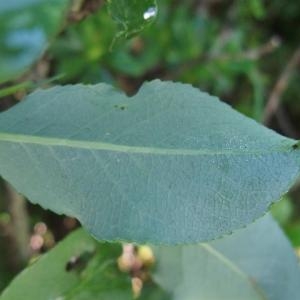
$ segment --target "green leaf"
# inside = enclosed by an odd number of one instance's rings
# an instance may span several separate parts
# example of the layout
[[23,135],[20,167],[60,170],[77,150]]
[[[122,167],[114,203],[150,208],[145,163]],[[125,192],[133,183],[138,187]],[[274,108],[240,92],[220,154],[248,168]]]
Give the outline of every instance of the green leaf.
[[295,222],[289,224],[284,227],[285,232],[287,235],[289,239],[293,245],[295,247],[299,248],[300,246],[300,223],[299,221],[295,221]]
[[157,15],[157,7],[156,0],[107,0],[107,5],[109,13],[119,26],[120,30],[118,36],[122,36],[129,37],[142,31],[145,27],[153,22]]
[[274,300],[280,300],[284,299],[291,300],[299,298],[300,275],[300,269],[292,248],[279,228],[269,215],[250,225],[245,229],[236,232],[232,235],[208,244],[204,243],[200,245],[175,247],[158,247],[154,248],[158,263],[154,277],[155,281],[165,289],[174,295],[172,299],[199,300],[213,299]]
[[184,84],[155,81],[145,84],[135,96],[129,98],[106,84],[66,86],[37,91],[8,111],[0,114],[0,174],[33,202],[59,213],[76,217],[98,240],[120,240],[169,244],[192,243],[214,239],[252,222],[267,211],[269,205],[286,192],[299,175],[300,153],[293,140],[283,137],[236,112],[216,98]]
[[[300,272],[297,260],[290,245],[272,218],[268,215],[248,227],[220,240],[193,246],[169,247],[153,247],[157,262],[153,276],[155,283],[145,283],[140,300],[153,299],[184,299],[188,300],[195,299],[199,300],[214,299],[266,299],[270,300],[297,299],[300,280]],[[0,300],[28,299],[32,300],[39,299],[132,299],[130,277],[120,272],[116,266],[116,260],[121,251],[119,245],[99,244],[93,240],[82,230],[78,230],[20,274],[2,294]],[[72,268],[66,268],[73,257],[78,258],[80,263],[74,264]]]
[[147,282],[147,281],[143,283],[143,285],[140,297],[136,299],[141,300],[171,300],[172,298],[171,293],[167,292],[164,290],[159,286],[151,281],[149,282]]
[[39,260],[26,269],[18,276],[13,281],[4,291],[0,298],[2,300],[21,300],[60,299],[69,300],[74,299],[78,300],[97,299],[110,300],[117,299],[132,300],[131,282],[129,276],[122,273],[118,270],[116,259],[121,252],[121,247],[117,245],[99,245],[82,230],[78,230],[67,237],[64,241],[60,243],[52,250],[38,259]]
[[65,0],[54,0],[50,1],[42,0],[21,0],[17,1],[1,1],[0,8],[0,82],[12,79],[24,72],[29,67],[40,57],[47,46],[48,41],[57,31],[65,11],[68,5],[69,1]]
[[277,222],[282,226],[288,225],[293,216],[294,209],[293,204],[290,198],[286,194],[282,199],[271,207],[271,211],[272,215]]

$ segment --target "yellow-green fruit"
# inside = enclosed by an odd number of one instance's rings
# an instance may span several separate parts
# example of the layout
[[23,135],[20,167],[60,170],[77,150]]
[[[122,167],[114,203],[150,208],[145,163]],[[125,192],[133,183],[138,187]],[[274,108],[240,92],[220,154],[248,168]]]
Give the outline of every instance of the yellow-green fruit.
[[148,246],[144,245],[139,247],[138,250],[137,254],[140,259],[144,265],[148,266],[153,265],[154,261],[155,263],[155,258],[152,249]]

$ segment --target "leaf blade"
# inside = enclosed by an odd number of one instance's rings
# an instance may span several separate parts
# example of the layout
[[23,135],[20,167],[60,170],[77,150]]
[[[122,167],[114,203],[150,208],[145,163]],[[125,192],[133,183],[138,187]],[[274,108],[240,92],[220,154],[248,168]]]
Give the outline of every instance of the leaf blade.
[[237,231],[232,235],[206,244],[172,247],[154,247],[158,265],[154,273],[155,282],[171,293],[174,300],[179,299],[194,299],[196,295],[198,299],[265,299],[276,300],[297,298],[300,279],[300,269],[292,248],[278,226],[272,219],[269,214],[244,229]]
[[[120,272],[117,267],[116,258],[121,252],[121,247],[118,245],[100,245],[94,240],[83,230],[79,229],[71,234],[54,248],[47,253],[41,256],[37,261],[20,273],[4,291],[0,298],[1,300],[33,299],[31,300],[46,299],[94,299],[99,296],[102,299],[132,299],[132,293],[131,284],[129,276]],[[70,261],[74,262],[69,268]]]
[[210,240],[250,223],[266,211],[269,205],[287,191],[299,174],[299,151],[293,149],[295,141],[281,136],[244,117],[214,98],[187,85],[155,81],[144,85],[136,96],[129,98],[107,85],[85,86],[81,85],[60,87],[34,93],[16,107],[0,115],[0,152],[1,174],[32,201],[57,212],[75,216],[99,239],[175,244]]

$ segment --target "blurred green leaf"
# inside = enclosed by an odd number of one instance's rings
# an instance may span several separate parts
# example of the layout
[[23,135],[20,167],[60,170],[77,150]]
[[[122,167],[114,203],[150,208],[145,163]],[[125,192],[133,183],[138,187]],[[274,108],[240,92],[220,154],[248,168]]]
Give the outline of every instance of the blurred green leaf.
[[1,1],[0,8],[0,83],[14,78],[21,74],[36,61],[47,47],[49,40],[58,30],[69,2],[68,0],[54,0],[50,1],[42,0],[23,0],[21,1]]
[[2,97],[3,98],[9,95],[11,95],[19,91],[26,91],[35,89],[39,88],[44,85],[50,84],[50,83],[60,79],[64,77],[64,75],[63,74],[52,77],[51,77],[45,80],[35,81],[37,82],[29,81],[24,81],[21,83],[17,84],[4,88],[0,89],[0,102]]
[[245,229],[236,232],[230,236],[208,243],[192,246],[168,247],[154,247],[157,260],[157,265],[154,277],[155,282],[174,295],[172,299],[198,300],[217,299],[270,300],[299,299],[300,271],[296,257],[292,248],[282,232],[269,215],[253,223]]
[[109,13],[119,26],[120,30],[118,36],[125,36],[126,38],[140,32],[156,18],[158,12],[157,9],[156,0],[107,0],[107,4]]
[[23,90],[28,88],[32,88],[34,86],[33,82],[29,81],[25,81],[25,82],[20,83],[6,88],[0,89],[0,98],[16,93],[18,91]]
[[291,202],[291,200],[287,195],[283,197],[282,198],[279,202],[278,202],[271,206],[271,212],[273,216],[280,225],[283,226],[287,224],[290,220],[293,214],[293,206]]
[[263,3],[263,0],[250,0],[248,1],[249,5],[249,8],[251,12],[255,17],[259,19],[263,19],[265,17],[266,13]]
[[293,246],[298,247],[300,247],[300,222],[298,221],[294,221],[296,222],[290,222],[292,223],[288,224],[284,227],[285,232],[293,245]]
[[112,245],[104,244],[100,246],[81,229],[71,234],[48,253],[39,258],[37,262],[34,263],[22,272],[13,281],[4,291],[0,298],[2,300],[30,300],[77,299],[101,299],[105,300],[122,299],[132,299],[132,295],[130,278],[118,270],[116,259],[121,252],[121,247],[117,245]]

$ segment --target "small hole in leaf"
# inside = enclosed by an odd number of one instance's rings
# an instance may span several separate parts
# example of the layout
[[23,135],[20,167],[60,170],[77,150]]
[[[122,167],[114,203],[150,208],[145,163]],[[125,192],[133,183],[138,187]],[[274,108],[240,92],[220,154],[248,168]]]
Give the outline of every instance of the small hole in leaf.
[[117,109],[124,110],[128,107],[124,105],[115,105],[114,107]]
[[81,261],[80,257],[72,256],[66,264],[65,269],[68,272],[74,270],[80,266],[82,262]]
[[90,260],[94,254],[94,252],[90,252],[86,251],[81,254],[82,255],[76,256],[72,256],[68,261],[65,266],[65,270],[68,272],[72,271],[81,272],[87,265]]

